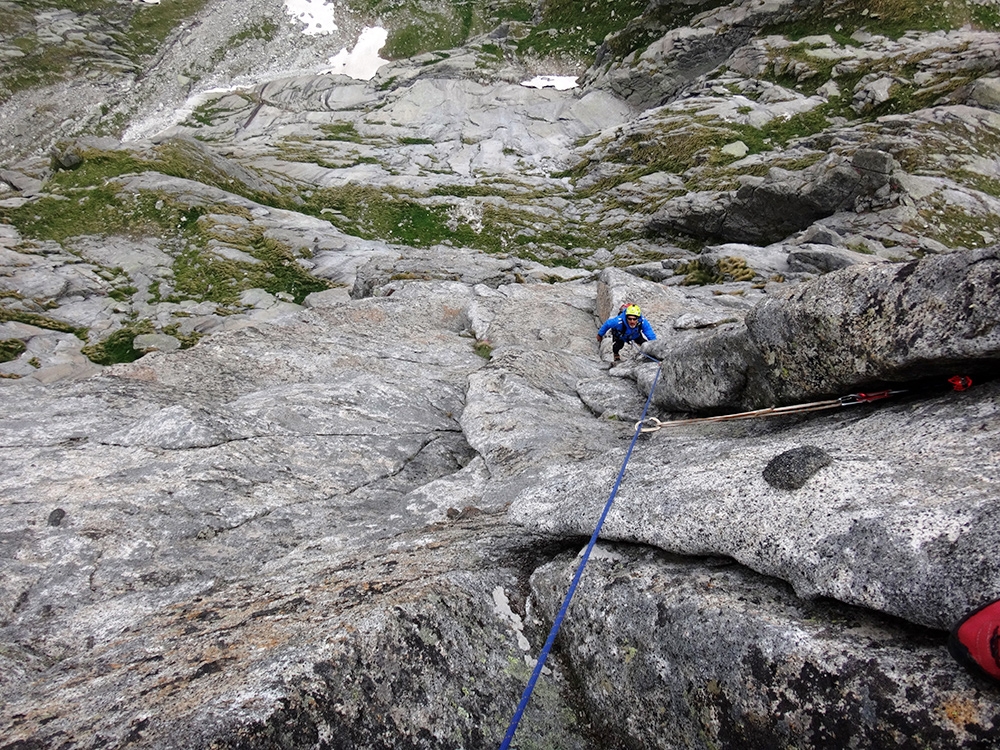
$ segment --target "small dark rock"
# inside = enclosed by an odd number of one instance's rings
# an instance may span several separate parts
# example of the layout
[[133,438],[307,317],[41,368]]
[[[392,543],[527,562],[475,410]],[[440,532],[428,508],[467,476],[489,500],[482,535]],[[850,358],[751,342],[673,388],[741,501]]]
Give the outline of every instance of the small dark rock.
[[47,526],[57,527],[60,526],[62,521],[66,515],[66,513],[62,508],[57,508],[50,513],[47,520]]
[[832,462],[832,458],[821,448],[814,446],[801,446],[784,452],[774,457],[763,470],[763,477],[771,486],[781,489],[791,490],[801,488],[809,478],[819,470]]

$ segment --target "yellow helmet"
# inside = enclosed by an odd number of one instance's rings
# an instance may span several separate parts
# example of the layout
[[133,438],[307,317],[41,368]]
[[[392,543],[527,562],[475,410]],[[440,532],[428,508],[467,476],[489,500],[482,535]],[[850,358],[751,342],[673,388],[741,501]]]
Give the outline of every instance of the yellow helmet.
[[632,304],[627,307],[625,311],[625,316],[633,316],[637,317],[641,316],[641,310],[639,306]]

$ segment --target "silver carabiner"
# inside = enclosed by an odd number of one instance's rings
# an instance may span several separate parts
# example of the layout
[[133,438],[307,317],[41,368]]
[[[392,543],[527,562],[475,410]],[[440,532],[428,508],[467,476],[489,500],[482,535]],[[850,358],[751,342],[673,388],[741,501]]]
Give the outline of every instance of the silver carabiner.
[[[652,432],[657,431],[661,428],[662,424],[656,417],[648,417],[645,419],[640,421],[635,424],[635,429],[642,433]],[[655,423],[655,426],[646,426],[648,423]]]

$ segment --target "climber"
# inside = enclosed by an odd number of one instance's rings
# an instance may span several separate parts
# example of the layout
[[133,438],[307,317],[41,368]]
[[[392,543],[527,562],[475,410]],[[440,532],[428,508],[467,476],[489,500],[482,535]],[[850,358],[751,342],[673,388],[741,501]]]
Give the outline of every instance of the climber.
[[619,315],[610,318],[602,325],[597,334],[598,343],[602,342],[605,335],[610,331],[613,338],[613,356],[616,363],[621,361],[620,352],[626,343],[632,342],[638,345],[656,339],[656,335],[651,326],[642,316],[640,306],[633,304],[626,304]]

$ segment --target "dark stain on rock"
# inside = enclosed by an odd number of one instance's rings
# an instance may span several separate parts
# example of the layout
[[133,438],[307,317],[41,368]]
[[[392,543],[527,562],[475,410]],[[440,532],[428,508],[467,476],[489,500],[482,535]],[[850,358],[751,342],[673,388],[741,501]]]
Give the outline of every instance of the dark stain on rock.
[[192,681],[208,675],[217,673],[223,671],[223,664],[227,661],[231,661],[231,659],[221,659],[213,661],[207,662],[200,665],[191,676],[188,680]]
[[810,477],[820,469],[832,463],[832,459],[827,452],[817,446],[801,446],[784,452],[774,457],[763,470],[763,478],[772,486],[779,489],[792,490],[801,488]]

